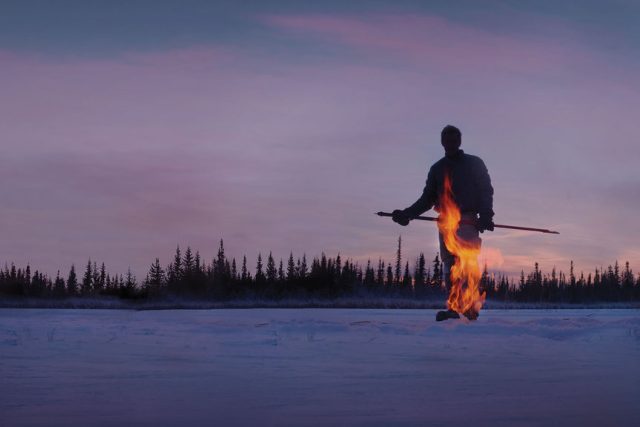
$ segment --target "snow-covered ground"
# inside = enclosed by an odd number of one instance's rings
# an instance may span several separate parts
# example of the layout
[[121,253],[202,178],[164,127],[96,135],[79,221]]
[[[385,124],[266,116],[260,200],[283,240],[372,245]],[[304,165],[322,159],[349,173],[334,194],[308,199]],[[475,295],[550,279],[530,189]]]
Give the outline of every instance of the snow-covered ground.
[[270,425],[385,426],[465,425],[474,426],[636,426],[640,425],[640,310],[485,310],[476,323],[459,320],[436,323],[434,310],[305,309],[244,309],[144,311],[120,310],[0,309],[0,426],[113,426],[198,426]]

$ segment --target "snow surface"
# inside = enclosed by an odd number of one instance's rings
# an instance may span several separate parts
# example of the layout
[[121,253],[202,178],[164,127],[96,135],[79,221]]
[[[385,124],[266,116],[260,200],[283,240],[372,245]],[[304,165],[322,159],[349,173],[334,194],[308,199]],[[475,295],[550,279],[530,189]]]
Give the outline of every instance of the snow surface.
[[0,309],[0,426],[115,426],[234,426],[238,425],[331,426],[486,426],[636,426],[640,425],[640,310],[485,310],[477,322],[458,320],[435,323],[435,310],[317,309],[134,310]]

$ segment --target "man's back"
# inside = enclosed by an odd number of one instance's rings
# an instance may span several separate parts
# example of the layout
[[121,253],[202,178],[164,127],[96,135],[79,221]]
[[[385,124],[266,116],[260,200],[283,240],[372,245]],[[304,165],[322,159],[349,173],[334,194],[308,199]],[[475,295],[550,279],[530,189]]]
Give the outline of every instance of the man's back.
[[431,166],[422,195],[413,205],[405,210],[410,216],[417,216],[433,207],[438,211],[438,202],[443,192],[445,176],[448,175],[451,181],[454,198],[461,212],[488,216],[493,218],[493,190],[487,168],[484,163],[479,157],[467,154],[460,149],[456,152],[445,156]]
[[490,212],[490,216],[493,216],[492,206],[493,190],[487,168],[482,160],[476,156],[465,153],[460,149],[455,155],[443,157],[432,166],[429,173],[434,182],[426,184],[435,186],[436,197],[433,202],[437,210],[439,200],[444,188],[444,179],[447,174],[451,181],[454,199],[461,212],[477,214]]

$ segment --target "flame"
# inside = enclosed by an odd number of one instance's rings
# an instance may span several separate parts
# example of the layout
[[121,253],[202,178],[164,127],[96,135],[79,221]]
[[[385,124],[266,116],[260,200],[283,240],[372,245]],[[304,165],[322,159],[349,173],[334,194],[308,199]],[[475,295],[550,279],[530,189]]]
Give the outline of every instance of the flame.
[[451,282],[451,288],[447,303],[449,309],[472,318],[479,312],[485,300],[486,292],[480,293],[479,286],[481,275],[478,259],[480,251],[480,240],[466,241],[457,234],[461,218],[460,210],[454,201],[453,196],[450,177],[445,175],[444,191],[439,201],[439,212],[438,227],[448,251],[455,256],[455,261],[451,268],[450,274]]

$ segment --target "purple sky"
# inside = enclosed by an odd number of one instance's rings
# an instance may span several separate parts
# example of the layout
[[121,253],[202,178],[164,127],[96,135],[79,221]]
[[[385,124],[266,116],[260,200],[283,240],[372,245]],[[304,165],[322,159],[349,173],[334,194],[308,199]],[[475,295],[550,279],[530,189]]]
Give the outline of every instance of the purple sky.
[[[372,214],[377,211],[408,207],[420,195],[429,166],[443,155],[438,133],[446,123],[462,129],[464,151],[484,158],[495,188],[495,222],[558,229],[560,236],[504,231],[484,234],[484,256],[494,270],[512,273],[530,270],[536,260],[546,272],[554,266],[566,271],[572,258],[578,272],[619,260],[639,269],[640,153],[640,65],[637,47],[612,25],[502,6],[490,18],[481,14],[454,20],[445,12],[389,7],[361,11],[261,8],[242,10],[241,23],[220,33],[182,37],[169,35],[155,45],[141,44],[142,35],[132,31],[115,43],[107,42],[120,31],[84,38],[80,32],[47,45],[63,28],[53,24],[29,39],[0,33],[0,124],[2,147],[0,175],[0,263],[13,262],[54,275],[59,268],[65,276],[72,262],[81,269],[88,259],[104,261],[111,272],[125,272],[128,266],[142,279],[155,256],[168,263],[177,245],[198,249],[208,262],[223,237],[228,255],[240,258],[245,254],[253,267],[258,251],[275,256],[337,254],[359,261],[393,258],[398,234],[402,234],[405,254],[411,263],[422,250],[431,259],[437,251],[436,227],[416,222],[405,228]],[[493,26],[494,21],[515,23],[510,27]]]

